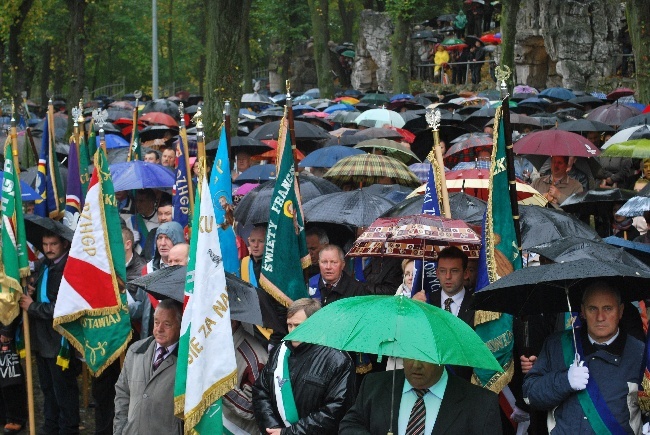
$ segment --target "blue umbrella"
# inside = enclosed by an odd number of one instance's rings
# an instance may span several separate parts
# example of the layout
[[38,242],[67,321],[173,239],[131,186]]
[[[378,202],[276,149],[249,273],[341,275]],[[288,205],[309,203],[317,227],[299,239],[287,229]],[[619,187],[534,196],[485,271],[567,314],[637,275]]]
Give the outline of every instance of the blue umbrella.
[[136,160],[120,163],[111,164],[110,169],[113,181],[115,191],[120,191],[149,188],[171,188],[175,183],[175,174],[169,169],[158,164]]
[[252,166],[240,174],[233,183],[239,185],[246,183],[259,183],[270,180],[275,179],[276,175],[276,168],[275,164],[264,164],[262,165],[256,165]]
[[343,158],[353,155],[366,153],[362,150],[339,145],[335,145],[333,146],[329,146],[316,150],[308,155],[299,163],[298,167],[312,167],[331,168],[337,162]]
[[405,94],[401,93],[403,94],[397,94],[391,97],[389,101],[392,102],[399,100],[407,100],[412,99],[415,97],[413,95],[409,94]]
[[571,91],[567,89],[559,87],[551,87],[553,88],[548,88],[539,93],[540,96],[543,96],[558,100],[566,101],[576,97],[576,95]]
[[[22,180],[20,181],[21,195],[21,199],[24,201],[33,201],[40,200],[41,196],[30,186]],[[0,185],[4,184],[3,183],[4,172],[0,170]]]
[[338,104],[337,104],[327,107],[323,112],[330,114],[336,111],[356,111],[356,109],[352,106],[348,104],[342,103]]
[[[112,134],[105,134],[106,148],[109,149],[126,147],[130,146],[129,142],[125,140],[125,139],[118,135]],[[100,140],[99,136],[96,136],[96,145],[99,149],[100,144]]]
[[291,106],[293,111],[296,116],[302,115],[303,113],[312,112],[316,110],[311,106],[302,104],[298,104],[298,105]]
[[641,260],[646,262],[647,265],[650,260],[650,244],[635,242],[631,241],[618,237],[614,236],[610,236],[602,240],[611,245],[621,247],[627,252],[633,255],[637,258]]
[[549,101],[543,98],[535,97],[531,97],[523,100],[518,103],[518,105],[534,104],[538,105],[545,106],[549,104]]

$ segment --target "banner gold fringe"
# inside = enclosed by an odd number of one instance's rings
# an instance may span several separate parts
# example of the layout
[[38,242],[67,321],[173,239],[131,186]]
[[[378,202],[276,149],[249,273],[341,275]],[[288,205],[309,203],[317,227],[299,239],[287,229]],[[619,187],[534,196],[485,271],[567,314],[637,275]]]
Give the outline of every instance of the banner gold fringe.
[[497,320],[501,317],[501,313],[481,310],[477,310],[475,313],[474,322],[474,326],[489,322],[490,321]]
[[[235,370],[226,377],[220,380],[203,393],[202,398],[199,404],[184,415],[185,424],[184,425],[185,432],[188,434],[196,433],[194,427],[199,423],[205,412],[213,403],[235,387],[237,383],[237,371]],[[178,399],[183,398],[184,400],[185,395],[177,397]],[[175,412],[176,410],[176,402],[175,404]]]
[[512,379],[514,372],[514,364],[512,358],[504,367],[504,373],[496,372],[490,380],[483,386],[474,372],[471,379],[472,384],[477,385],[494,392],[498,394],[507,386]]
[[642,382],[642,386],[644,391],[638,391],[638,401],[640,409],[645,413],[650,412],[650,397],[647,392],[650,392],[650,381],[647,376],[649,375],[645,370]]
[[281,304],[288,308],[293,301],[276,286],[261,273],[259,282],[262,288]]

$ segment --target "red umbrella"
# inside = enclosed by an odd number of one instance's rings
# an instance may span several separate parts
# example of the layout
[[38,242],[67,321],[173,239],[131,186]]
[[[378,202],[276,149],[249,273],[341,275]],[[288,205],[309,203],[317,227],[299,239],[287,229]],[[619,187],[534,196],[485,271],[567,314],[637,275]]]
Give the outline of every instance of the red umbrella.
[[479,39],[485,43],[494,44],[496,45],[501,44],[501,38],[496,37],[494,34],[486,34],[488,35],[481,36]]
[[160,112],[149,112],[140,117],[139,119],[144,122],[151,125],[162,125],[170,127],[178,127],[178,122],[168,114]]
[[626,96],[630,96],[635,94],[635,91],[629,88],[622,87],[616,89],[608,94],[607,95],[607,99],[613,101]]
[[472,136],[465,140],[458,142],[448,149],[444,156],[444,161],[447,166],[452,167],[461,162],[474,161],[478,152],[482,150],[491,150],[493,145],[492,137],[488,136]]
[[317,111],[313,111],[315,112],[311,112],[303,113],[302,117],[309,118],[326,118],[330,115],[328,113]]
[[552,129],[546,130],[536,131],[525,136],[516,142],[513,147],[515,153],[520,154],[528,154],[552,156],[594,157],[600,155],[600,150],[584,137],[578,134],[566,131]]
[[596,108],[589,113],[585,119],[602,122],[611,126],[616,127],[620,126],[624,121],[641,113],[640,111],[630,106],[622,104],[614,103],[615,104],[604,105]]
[[409,216],[385,218],[379,218],[357,239],[347,255],[351,257],[360,256],[376,256],[436,260],[438,251],[447,246],[456,246],[465,252],[469,258],[478,258],[480,246],[480,236],[475,232],[462,220],[455,220],[426,214]]

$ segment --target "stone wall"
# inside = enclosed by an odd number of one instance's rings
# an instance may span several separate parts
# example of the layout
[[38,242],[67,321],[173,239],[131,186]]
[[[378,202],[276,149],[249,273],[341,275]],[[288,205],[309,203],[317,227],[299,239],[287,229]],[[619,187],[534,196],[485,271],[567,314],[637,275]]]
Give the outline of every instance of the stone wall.
[[370,10],[363,10],[361,14],[359,24],[360,30],[351,80],[353,88],[365,92],[372,90],[378,90],[384,92],[390,92],[392,88],[391,77],[391,67],[390,36],[392,32],[392,24],[389,17],[384,13],[377,12]]
[[515,55],[518,82],[541,88],[556,86],[561,86],[577,90],[586,90],[599,78],[608,76],[614,73],[617,65],[616,55],[620,53],[619,33],[624,15],[620,0],[522,0],[518,16]]

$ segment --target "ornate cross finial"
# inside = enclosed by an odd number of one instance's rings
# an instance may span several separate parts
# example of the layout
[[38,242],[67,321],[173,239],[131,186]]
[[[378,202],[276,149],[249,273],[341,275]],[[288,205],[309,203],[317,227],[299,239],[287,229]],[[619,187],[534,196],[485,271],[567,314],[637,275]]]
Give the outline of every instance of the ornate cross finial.
[[500,65],[495,68],[495,77],[497,78],[497,82],[500,82],[501,91],[505,91],[507,89],[507,85],[506,81],[508,80],[511,75],[511,69],[506,65]]
[[135,98],[135,108],[137,111],[137,108],[139,100],[142,96],[142,91],[140,90],[135,90],[133,93],[133,94]]
[[81,124],[83,124],[85,120],[84,116],[83,115],[83,99],[80,99],[78,107],[79,112],[77,121]]
[[290,91],[291,87],[290,80],[286,80],[285,85],[286,83],[286,87],[287,93],[286,92],[287,98],[290,98]]
[[46,92],[46,96],[48,97],[49,103],[52,103],[53,101],[54,92],[50,89],[49,88]]
[[181,119],[183,119],[184,115],[184,104],[183,102],[179,102],[179,111]]
[[203,129],[203,125],[202,118],[203,117],[202,112],[202,107],[198,105],[197,111],[193,118],[192,119],[195,123],[197,130],[201,129],[202,130]]
[[94,109],[92,113],[92,117],[94,121],[94,122],[99,128],[101,132],[103,128],[103,127],[107,120],[108,116],[108,114],[106,110]]
[[71,111],[74,124],[75,127],[79,125],[79,120],[80,118],[84,119],[80,116],[82,112],[82,111],[81,107],[73,107]]
[[426,121],[433,131],[435,131],[439,130],[440,123],[441,119],[441,114],[439,110],[435,109],[428,109],[425,116]]

